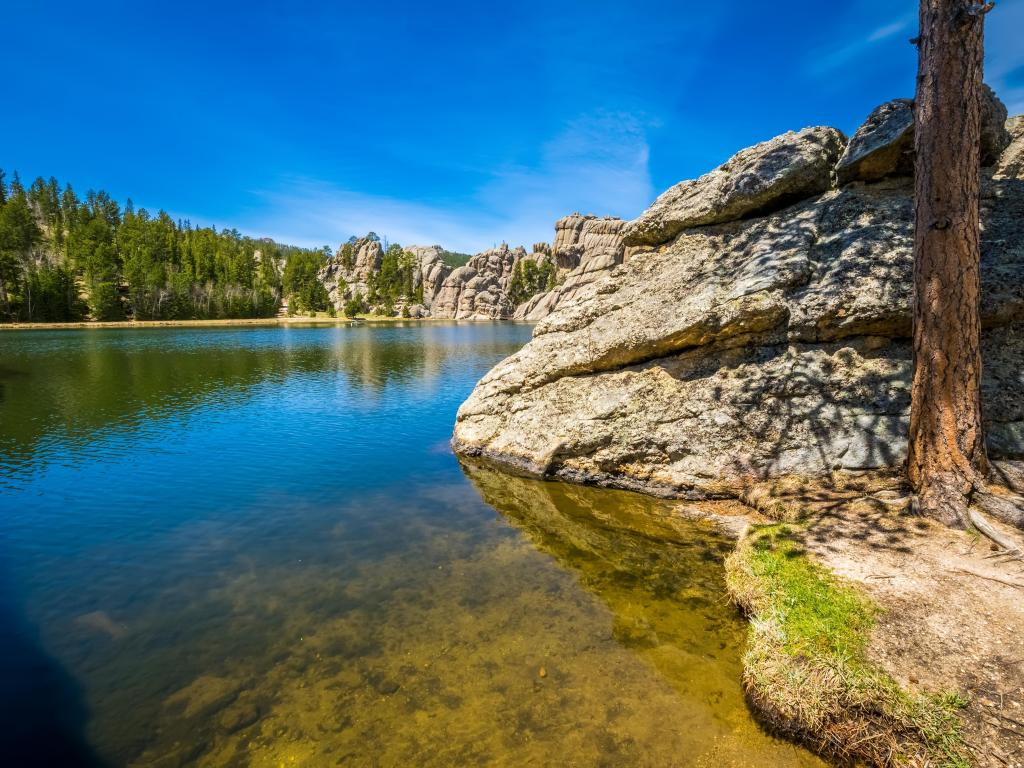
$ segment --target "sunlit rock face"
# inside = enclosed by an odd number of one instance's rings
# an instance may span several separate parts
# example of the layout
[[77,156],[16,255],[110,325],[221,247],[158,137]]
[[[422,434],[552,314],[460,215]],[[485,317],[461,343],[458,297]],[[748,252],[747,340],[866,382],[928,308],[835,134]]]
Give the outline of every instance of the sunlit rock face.
[[527,255],[523,247],[512,249],[506,243],[498,247],[476,255],[465,265],[454,270],[444,279],[433,302],[432,313],[435,317],[471,320],[490,320],[511,318],[515,309],[507,293],[516,263]]
[[[459,411],[453,439],[455,450],[535,474],[677,496],[705,497],[737,495],[753,481],[777,477],[823,478],[834,472],[897,468],[905,460],[911,366],[912,180],[907,176],[837,188],[833,170],[846,143],[836,130],[811,129],[748,149],[702,180],[682,183],[624,229],[628,256],[538,323],[532,342],[488,372]],[[983,171],[981,212],[983,227],[984,410],[992,456],[1024,456],[1024,188],[1019,161],[1020,123],[1008,122],[1013,141],[994,168]],[[735,203],[743,179],[781,147],[789,147],[794,169],[766,166],[752,178],[757,199],[786,203],[766,214]],[[696,205],[690,215],[685,198],[701,185],[711,188],[721,203]]]
[[627,225],[623,233],[625,246],[654,246],[668,241],[685,229],[730,221],[781,206],[787,202],[823,192],[830,187],[833,169],[846,146],[846,137],[835,128],[815,127],[787,133],[739,152],[718,168],[695,180],[681,182],[665,192],[639,217]]
[[[876,181],[889,176],[912,175],[914,168],[914,102],[910,99],[896,99],[878,106],[852,137],[836,168],[838,183],[844,184],[854,181]],[[1006,125],[1007,109],[990,88],[984,85],[981,95],[980,163],[986,167],[995,164],[1011,140]]]
[[445,279],[451,273],[452,268],[443,262],[443,249],[440,245],[424,246],[417,246],[413,245],[405,248],[407,252],[412,254],[416,260],[416,266],[413,276],[413,284],[415,289],[422,285],[422,295],[423,299],[419,315],[412,316],[426,316],[433,305],[435,299]]
[[[378,240],[366,236],[352,243],[343,245],[319,272],[318,277],[325,287],[331,302],[337,310],[341,310],[349,299],[359,296],[364,298],[370,294],[370,283],[374,276],[379,274],[385,250]],[[402,308],[409,307],[411,316],[429,317],[432,304],[444,280],[452,270],[442,259],[443,251],[440,245],[426,246],[411,245],[405,248],[405,252],[413,255],[415,264],[412,285],[414,293],[423,297],[421,302],[412,305],[403,301],[396,305],[395,312],[400,312]],[[417,315],[412,315],[411,308],[416,307]]]
[[1024,181],[1024,114],[1008,119],[1005,125],[1010,142],[997,161],[994,174],[996,178],[1005,179],[1015,179],[1019,181]]
[[368,281],[379,271],[383,255],[383,249],[381,243],[375,239],[364,237],[347,246],[342,246],[319,272],[318,277],[327,290],[330,301],[335,305],[336,309],[341,309],[346,301],[356,295],[366,296],[369,290]]
[[558,285],[550,291],[538,294],[518,306],[514,314],[515,319],[533,322],[541,320],[557,308],[567,306],[589,295],[589,287],[608,272],[623,261],[625,250],[621,234],[627,222],[619,218],[586,216],[575,213],[556,222],[553,251]]

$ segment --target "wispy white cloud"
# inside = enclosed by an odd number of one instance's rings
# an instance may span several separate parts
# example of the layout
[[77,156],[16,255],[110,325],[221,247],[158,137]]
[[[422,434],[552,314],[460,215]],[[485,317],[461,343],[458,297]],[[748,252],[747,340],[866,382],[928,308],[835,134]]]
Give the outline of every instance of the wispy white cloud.
[[281,241],[304,245],[336,244],[349,236],[372,230],[404,244],[441,244],[453,250],[477,252],[504,240],[515,245],[552,240],[554,220],[575,210],[628,217],[637,215],[654,198],[649,172],[645,124],[630,115],[605,113],[577,118],[546,144],[536,166],[509,165],[498,168],[465,204],[427,203],[366,194],[317,179],[285,178],[277,188],[259,191],[263,206],[240,222],[240,229],[263,232]]
[[877,28],[864,37],[839,48],[826,52],[817,51],[808,59],[807,68],[811,74],[820,76],[830,74],[835,70],[866,54],[875,46],[881,42],[909,29],[914,20],[912,16],[906,16],[892,21]]
[[881,27],[876,30],[868,36],[867,43],[872,43],[889,38],[899,33],[908,27],[909,23],[909,19],[901,19]]

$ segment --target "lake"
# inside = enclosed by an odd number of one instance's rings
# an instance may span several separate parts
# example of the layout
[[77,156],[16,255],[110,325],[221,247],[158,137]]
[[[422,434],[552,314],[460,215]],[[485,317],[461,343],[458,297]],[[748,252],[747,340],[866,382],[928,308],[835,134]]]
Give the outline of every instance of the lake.
[[529,340],[530,327],[512,324],[405,324],[392,325],[53,330],[0,332],[0,742],[7,765],[258,766],[805,766],[820,765],[809,753],[762,733],[745,706],[740,681],[745,624],[726,598],[722,565],[730,543],[705,523],[688,521],[674,504],[633,494],[522,479],[458,462],[447,447],[457,408],[486,370]]

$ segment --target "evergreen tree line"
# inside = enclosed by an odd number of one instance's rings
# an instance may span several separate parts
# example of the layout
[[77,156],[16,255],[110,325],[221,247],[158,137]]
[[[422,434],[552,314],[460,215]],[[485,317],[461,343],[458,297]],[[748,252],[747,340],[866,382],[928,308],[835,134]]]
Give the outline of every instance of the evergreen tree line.
[[[417,260],[413,254],[404,250],[400,244],[392,243],[386,247],[378,270],[368,277],[366,294],[356,291],[345,303],[342,310],[346,316],[352,317],[374,311],[389,315],[393,314],[397,303],[404,301],[403,316],[408,316],[408,304],[424,303],[424,288],[421,280],[416,280]],[[339,248],[337,256],[347,273],[354,269],[356,250],[359,240],[353,236]],[[342,279],[338,285],[339,294],[346,295],[349,287]],[[380,237],[373,231],[362,239],[380,241]],[[326,306],[329,313],[332,307]],[[325,303],[328,298],[324,292]]]
[[521,259],[516,265],[509,283],[508,294],[511,301],[514,305],[518,305],[537,294],[549,291],[555,287],[557,280],[557,268],[553,261],[545,260],[539,263],[531,259]]
[[423,303],[423,288],[422,281],[415,285],[414,280],[417,261],[414,255],[406,251],[398,244],[391,244],[383,254],[379,271],[372,275],[368,281],[366,301],[367,305],[383,307],[384,314],[392,315],[396,302],[401,298],[405,298],[407,303]]
[[235,230],[194,227],[188,222],[175,221],[163,211],[154,215],[127,202],[123,210],[107,193],[90,191],[81,199],[68,183],[62,190],[55,179],[37,179],[26,191],[16,172],[9,184],[0,170],[0,321],[74,321],[90,317],[97,320],[242,318],[274,316],[279,309],[282,292],[312,297],[317,288],[327,297],[315,274],[326,258],[323,251],[283,246],[270,240],[245,237]]

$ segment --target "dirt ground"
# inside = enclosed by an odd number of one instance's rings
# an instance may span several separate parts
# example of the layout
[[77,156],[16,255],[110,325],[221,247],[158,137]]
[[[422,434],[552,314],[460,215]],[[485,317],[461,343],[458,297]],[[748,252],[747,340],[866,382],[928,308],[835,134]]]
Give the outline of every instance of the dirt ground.
[[804,506],[814,511],[804,537],[805,547],[824,565],[861,586],[883,609],[869,646],[869,655],[907,689],[935,693],[957,691],[970,700],[963,712],[965,738],[978,766],[1024,767],[1024,561],[1000,556],[986,538],[929,522],[912,513],[905,489],[895,486],[866,495],[862,492],[807,498]]

